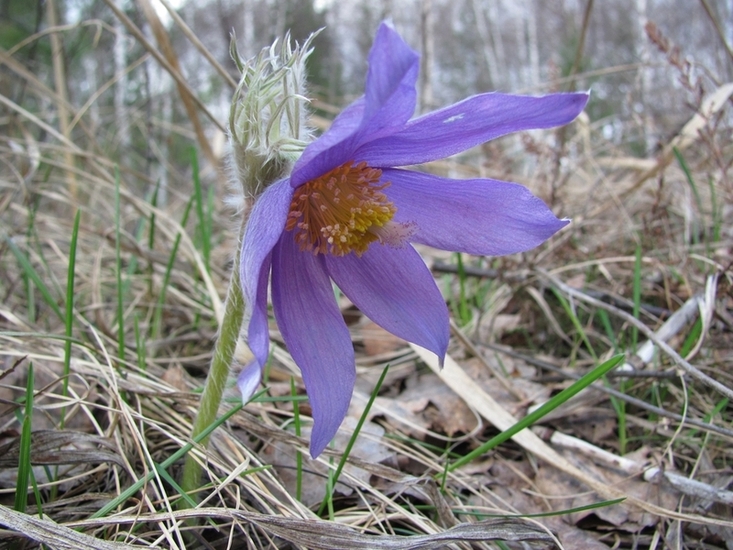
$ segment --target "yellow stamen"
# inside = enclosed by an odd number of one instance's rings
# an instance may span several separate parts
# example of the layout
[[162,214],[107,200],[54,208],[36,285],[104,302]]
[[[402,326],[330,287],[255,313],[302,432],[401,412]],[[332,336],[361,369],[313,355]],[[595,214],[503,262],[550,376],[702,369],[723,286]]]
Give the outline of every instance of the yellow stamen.
[[389,186],[389,182],[379,182],[383,171],[369,167],[364,161],[357,164],[349,161],[318,178],[310,181],[295,190],[291,203],[285,229],[294,232],[294,237],[300,249],[322,254],[329,253],[336,256],[343,256],[353,251],[358,255],[362,255],[373,241],[383,241],[381,228],[390,222],[397,209],[382,191]]

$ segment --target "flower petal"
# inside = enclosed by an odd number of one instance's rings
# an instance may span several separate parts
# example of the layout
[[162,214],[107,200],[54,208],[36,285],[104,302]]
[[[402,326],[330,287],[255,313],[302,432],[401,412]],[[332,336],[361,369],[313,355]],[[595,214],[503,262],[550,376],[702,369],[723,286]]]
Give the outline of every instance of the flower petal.
[[536,197],[527,189],[519,184],[487,179],[454,180],[409,170],[389,169],[383,171],[383,179],[393,184],[384,191],[397,208],[394,221],[404,223],[413,223],[417,225],[417,231],[409,240],[437,248],[479,255],[499,255],[512,254],[530,249],[542,243],[570,221],[557,218],[541,199]]
[[262,369],[268,360],[270,339],[269,336],[269,328],[267,312],[267,295],[268,283],[271,266],[271,254],[269,254],[262,265],[255,290],[256,294],[253,300],[248,300],[245,307],[250,311],[250,317],[248,326],[247,343],[254,356],[258,369]]
[[356,376],[354,354],[351,338],[335,299],[331,283],[325,271],[321,257],[300,251],[289,233],[285,233],[273,252],[272,287],[272,297],[275,316],[288,349],[301,370],[313,412],[314,426],[311,437],[310,453],[314,457],[318,456],[333,438],[345,416],[351,399]]
[[351,160],[363,160],[355,157],[355,151],[362,144],[381,137],[390,135],[402,129],[413,115],[416,102],[416,83],[419,66],[419,55],[411,49],[391,26],[383,23],[379,28],[369,56],[369,63],[364,96],[351,105],[335,119],[331,128],[316,141],[308,146],[294,167],[291,178],[291,186],[297,187]]
[[326,267],[330,276],[355,305],[372,320],[393,334],[433,351],[442,361],[446,353],[449,339],[449,325],[448,310],[431,274],[419,254],[409,244],[399,249],[375,243],[360,258],[353,253],[340,257],[326,255]]
[[293,193],[287,179],[283,179],[273,184],[266,189],[254,204],[245,231],[240,259],[240,278],[248,314],[251,315],[248,330],[248,344],[261,368],[266,363],[269,352],[269,335],[267,321],[267,284],[270,268],[270,258],[272,249],[282,234]]
[[368,141],[382,135],[391,135],[397,129],[401,129],[413,116],[417,99],[416,84],[419,67],[419,55],[407,45],[400,35],[388,24],[382,23],[379,28],[369,55],[369,65],[365,88],[365,107],[364,118],[369,130]]
[[246,402],[253,395],[259,384],[261,379],[262,367],[256,359],[247,364],[240,373],[237,379],[237,384],[242,395],[243,402]]
[[585,93],[553,94],[541,97],[524,96],[495,93],[488,93],[475,96],[440,110],[428,114],[411,121],[401,132],[368,142],[359,148],[356,155],[358,160],[363,160],[374,167],[391,167],[418,164],[450,156],[505,134],[524,130],[548,128],[566,124],[576,118],[586,105],[589,95]]

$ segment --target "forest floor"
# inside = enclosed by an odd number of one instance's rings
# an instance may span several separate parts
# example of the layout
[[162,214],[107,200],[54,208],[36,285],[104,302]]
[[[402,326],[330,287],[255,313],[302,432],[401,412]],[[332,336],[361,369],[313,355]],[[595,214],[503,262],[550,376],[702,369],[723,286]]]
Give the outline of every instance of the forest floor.
[[[272,321],[273,350],[261,393],[244,407],[232,382],[208,448],[188,444],[222,311],[237,239],[235,214],[227,205],[227,162],[213,150],[213,164],[201,153],[200,169],[184,154],[169,164],[166,205],[152,192],[157,182],[124,164],[124,154],[85,134],[78,143],[63,129],[43,121],[71,119],[79,112],[8,57],[2,63],[56,114],[39,118],[3,95],[3,105],[12,120],[0,137],[0,526],[0,546],[66,548],[619,548],[733,548],[733,333],[731,84],[708,88],[690,112],[689,122],[649,156],[634,156],[603,139],[602,125],[583,116],[563,130],[492,141],[467,157],[434,163],[427,169],[453,177],[485,177],[521,182],[574,222],[542,246],[525,254],[499,258],[478,258],[420,248],[452,312],[452,339],[442,371],[433,357],[375,326],[343,297],[340,302],[357,354],[357,384],[349,413],[334,443],[315,461],[308,454],[310,410],[300,375]],[[609,360],[616,368],[505,442],[480,447]],[[198,494],[183,497],[177,481],[187,452],[204,464],[205,479]],[[196,144],[194,126],[181,124],[169,131]]]

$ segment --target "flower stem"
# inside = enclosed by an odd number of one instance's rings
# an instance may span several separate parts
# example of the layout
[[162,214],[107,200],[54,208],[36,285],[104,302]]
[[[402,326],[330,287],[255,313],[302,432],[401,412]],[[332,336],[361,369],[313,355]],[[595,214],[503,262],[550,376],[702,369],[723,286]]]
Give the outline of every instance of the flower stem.
[[[195,438],[215,421],[228,377],[231,363],[239,338],[244,312],[244,300],[240,283],[239,266],[239,254],[237,252],[228,291],[224,313],[218,338],[216,342],[212,361],[201,398],[198,413],[194,421],[191,438]],[[189,453],[186,458],[183,473],[181,486],[185,493],[190,494],[200,487],[202,470],[201,464]],[[199,442],[203,447],[207,446],[209,437]],[[181,506],[186,506],[186,500],[182,499]]]

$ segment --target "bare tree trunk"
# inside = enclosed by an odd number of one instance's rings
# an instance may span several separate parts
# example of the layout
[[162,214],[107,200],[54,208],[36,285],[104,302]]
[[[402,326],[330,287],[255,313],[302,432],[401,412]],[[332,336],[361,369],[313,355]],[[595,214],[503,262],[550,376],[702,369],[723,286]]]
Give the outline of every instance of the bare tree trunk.
[[[126,111],[125,98],[128,85],[128,80],[126,72],[126,57],[125,46],[126,34],[124,26],[118,18],[114,18],[113,23],[113,27],[115,31],[115,38],[113,48],[113,57],[115,81],[113,97],[115,128],[117,129],[117,137],[120,149],[124,151],[128,149],[131,143],[129,118]],[[118,0],[118,7],[122,9],[123,0]]]
[[274,22],[273,34],[272,39],[279,38],[283,38],[286,31],[286,3],[282,1],[276,1],[275,4],[275,10],[276,18]]
[[530,79],[529,84],[532,88],[540,82],[540,68],[539,57],[538,34],[536,11],[536,4],[534,0],[530,0],[527,9],[527,13],[528,17],[527,22],[529,59],[530,73]]
[[[728,48],[733,48],[733,0],[728,0],[726,4],[728,16],[724,18],[727,23],[723,22],[723,26],[725,34],[725,40],[728,44]],[[730,82],[733,77],[733,64],[729,63],[726,64],[728,76],[727,81]]]
[[506,10],[502,5],[502,0],[489,0],[488,5],[488,22],[496,59],[497,69],[500,76],[507,76],[507,71],[506,58],[499,23],[499,14]]
[[245,0],[242,2],[243,20],[243,34],[244,41],[243,43],[244,51],[243,51],[245,58],[249,59],[251,57],[255,56],[257,52],[255,32],[254,11],[251,0]]
[[527,28],[526,6],[522,6],[523,2],[511,10],[511,21],[514,27],[516,47],[516,56],[511,58],[509,62],[512,64],[512,70],[508,71],[507,75],[510,81],[509,86],[509,90],[515,90],[528,85],[530,78],[530,70],[529,57],[526,28]]
[[432,0],[423,0],[421,4],[421,23],[422,51],[420,77],[420,111],[425,112],[434,105],[432,82],[432,72],[434,56],[434,36],[432,6]]
[[[100,71],[100,62],[97,55],[90,55],[82,57],[82,65],[84,69],[85,77],[92,94],[97,90],[99,85],[97,78]],[[99,128],[101,120],[100,117],[99,101],[93,101],[89,106],[90,134],[95,135]]]
[[491,88],[497,88],[499,81],[499,77],[496,57],[495,57],[490,34],[487,25],[485,16],[478,0],[471,0],[471,4],[474,14],[475,23],[483,48],[482,48],[489,78],[489,84]]
[[381,9],[380,20],[387,19],[391,18],[393,13],[393,5],[392,0],[382,0]]
[[637,19],[637,55],[640,61],[640,68],[637,74],[637,86],[640,90],[641,97],[642,111],[640,115],[641,119],[643,136],[647,155],[651,154],[654,150],[655,142],[652,117],[649,111],[649,101],[652,91],[652,79],[651,68],[649,67],[651,56],[649,41],[646,34],[645,27],[648,21],[647,14],[647,0],[636,0],[635,4]]

